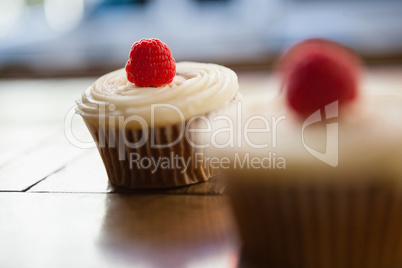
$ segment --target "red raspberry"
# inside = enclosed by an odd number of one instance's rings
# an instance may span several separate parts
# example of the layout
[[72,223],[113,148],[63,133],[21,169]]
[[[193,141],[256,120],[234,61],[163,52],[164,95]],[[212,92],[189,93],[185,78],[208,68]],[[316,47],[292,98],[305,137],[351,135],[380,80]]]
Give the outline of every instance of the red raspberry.
[[176,68],[175,61],[170,50],[165,43],[157,39],[142,39],[142,40],[135,42],[132,46],[126,66],[127,79],[131,82],[140,87],[159,87],[168,84],[173,81],[176,73]]
[[359,75],[361,67],[359,57],[341,45],[332,41],[320,39],[310,39],[297,44],[291,48],[283,58],[280,63],[280,67],[284,75],[283,83],[287,101],[289,106],[298,112],[302,116],[309,115],[318,110],[335,101],[339,101],[339,105],[343,105],[352,101],[357,97],[358,93]]

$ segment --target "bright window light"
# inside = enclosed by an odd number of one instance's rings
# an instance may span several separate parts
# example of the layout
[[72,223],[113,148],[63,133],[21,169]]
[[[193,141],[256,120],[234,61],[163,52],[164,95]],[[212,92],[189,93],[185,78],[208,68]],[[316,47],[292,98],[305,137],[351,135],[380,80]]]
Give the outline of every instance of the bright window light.
[[18,21],[21,17],[23,13],[25,5],[23,0],[0,0],[0,37],[7,35],[9,32],[13,30],[13,27]]
[[44,0],[44,7],[46,20],[50,28],[55,31],[60,32],[64,32],[72,29],[78,25],[83,16],[84,12],[84,0]]

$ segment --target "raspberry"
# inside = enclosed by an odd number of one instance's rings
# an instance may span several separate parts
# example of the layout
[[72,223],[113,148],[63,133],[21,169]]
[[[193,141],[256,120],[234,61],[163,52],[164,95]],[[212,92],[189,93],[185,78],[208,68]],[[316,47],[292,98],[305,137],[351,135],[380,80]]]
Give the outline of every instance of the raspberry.
[[126,66],[127,79],[131,82],[140,87],[159,87],[168,84],[173,81],[176,73],[176,64],[170,50],[165,43],[157,39],[142,39],[142,40],[135,42],[132,46]]
[[280,67],[284,75],[283,82],[285,92],[288,105],[302,116],[309,115],[318,110],[335,101],[341,106],[354,100],[358,94],[359,74],[361,67],[359,58],[345,47],[332,41],[321,39],[310,39],[297,44],[291,48],[282,59],[280,63]]

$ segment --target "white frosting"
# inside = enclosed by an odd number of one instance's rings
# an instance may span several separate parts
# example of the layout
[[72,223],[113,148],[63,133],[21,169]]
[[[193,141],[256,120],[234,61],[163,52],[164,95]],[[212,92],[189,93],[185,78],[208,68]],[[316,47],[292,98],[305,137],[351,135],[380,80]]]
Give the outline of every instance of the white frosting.
[[[348,107],[339,107],[339,114],[330,121],[319,124],[311,124],[304,129],[304,137],[302,134],[304,121],[297,117],[294,112],[287,108],[283,95],[266,98],[257,95],[250,98],[243,106],[241,117],[237,121],[245,122],[250,118],[256,115],[264,116],[270,124],[270,132],[266,131],[262,133],[255,131],[245,134],[241,132],[242,143],[231,148],[218,149],[212,148],[211,154],[230,158],[235,167],[223,170],[230,177],[236,176],[240,179],[262,178],[269,182],[278,182],[277,177],[283,183],[297,180],[302,182],[308,180],[312,180],[324,182],[331,180],[341,183],[348,182],[352,183],[362,180],[387,180],[402,185],[402,94],[385,94],[379,90],[375,92],[364,92],[360,95],[358,100]],[[248,154],[250,158],[262,159],[269,156],[270,151],[277,164],[280,157],[286,161],[286,169],[280,169],[274,166],[267,168],[259,168],[257,162],[256,167],[240,168],[238,159],[244,161],[244,155]],[[328,155],[329,159],[339,159],[335,167],[330,165],[309,152],[307,147]],[[336,123],[337,133],[334,140],[327,141],[328,123]],[[248,128],[263,129],[267,126],[260,120],[256,120]],[[327,152],[325,147],[328,142],[339,142],[336,148]],[[274,122],[273,117],[277,119],[281,116],[287,116],[273,129]],[[266,148],[258,149],[253,145],[266,144],[270,145]],[[221,140],[226,141],[226,137],[220,135]],[[234,140],[239,140],[235,131]],[[215,128],[223,127],[219,125]]]
[[[176,64],[176,76],[171,84],[161,87],[139,87],[127,81],[125,70],[120,69],[102,76],[84,92],[81,99],[78,103],[77,113],[89,120],[97,120],[101,117],[118,116],[128,117],[133,115],[141,117],[150,127],[152,122],[154,127],[176,124],[189,119],[194,116],[203,115],[227,104],[235,98],[238,90],[238,84],[237,75],[230,69],[220,65],[190,62],[181,62]],[[136,119],[128,124],[132,127],[142,127]]]

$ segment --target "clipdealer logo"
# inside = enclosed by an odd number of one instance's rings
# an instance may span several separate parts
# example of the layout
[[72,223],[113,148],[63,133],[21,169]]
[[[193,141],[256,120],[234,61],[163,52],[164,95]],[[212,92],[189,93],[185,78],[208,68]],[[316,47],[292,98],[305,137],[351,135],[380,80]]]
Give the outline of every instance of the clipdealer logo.
[[322,153],[312,148],[306,144],[305,139],[304,132],[306,127],[315,123],[328,120],[334,118],[338,118],[338,100],[325,106],[324,110],[325,116],[323,120],[321,113],[321,109],[316,111],[307,118],[302,127],[302,142],[305,149],[312,155],[316,158],[325,163],[333,167],[338,166],[338,152],[339,148],[338,123],[326,123],[326,136],[325,151],[326,152]]
[[[285,115],[277,117],[272,116],[271,120],[260,115],[256,115],[247,119],[243,126],[241,118],[242,108],[240,102],[237,113],[240,124],[235,124],[230,117],[218,116],[212,119],[197,116],[206,124],[206,128],[197,129],[193,129],[187,124],[182,127],[183,132],[172,142],[168,144],[155,144],[153,133],[149,133],[149,138],[147,130],[140,140],[134,143],[127,142],[124,137],[119,140],[119,144],[113,144],[113,146],[120,147],[121,159],[126,159],[125,150],[125,146],[132,148],[138,148],[145,144],[148,138],[151,139],[151,144],[152,148],[163,148],[174,145],[182,138],[186,138],[191,145],[197,148],[202,149],[211,146],[218,148],[241,146],[242,140],[242,136],[247,144],[254,148],[260,148],[277,147],[277,129],[280,122],[286,119]],[[325,106],[324,109],[320,109],[311,114],[303,123],[301,133],[302,145],[306,151],[319,160],[333,167],[338,166],[338,124],[333,119],[338,117],[338,100]],[[305,129],[309,126],[319,122],[326,123],[326,129],[325,152],[321,153],[308,145],[305,140]],[[78,140],[73,133],[72,122],[75,115],[76,106],[73,106],[68,112],[65,118],[65,134],[68,141],[73,145],[79,148],[91,148],[96,147],[94,141],[86,142]],[[143,129],[148,130],[147,124],[143,118],[125,118],[121,116],[116,119],[112,116],[109,120],[113,119],[114,125],[120,129],[124,129],[129,119],[138,121],[143,127]],[[189,137],[188,133],[195,132],[207,132],[211,132],[211,139],[204,144],[194,144]],[[266,143],[262,144],[256,144],[248,138],[250,133],[266,132],[271,134],[271,144]],[[212,131],[212,122],[209,120],[215,121],[226,120],[229,126]],[[176,107],[173,107],[165,105],[153,105],[152,109],[161,108],[172,108],[183,118],[180,110]],[[216,137],[224,133],[228,134],[228,140],[222,144],[217,142]],[[255,162],[257,160],[246,155],[244,159],[239,162],[241,167],[247,163]],[[253,129],[250,123],[258,121],[263,124],[263,128],[259,128]],[[100,112],[105,112],[106,107],[101,107]],[[101,141],[99,146],[104,146],[105,141]],[[234,132],[239,132],[236,139]],[[109,107],[109,110],[114,110],[114,107]],[[102,117],[104,122],[106,120],[105,116]],[[180,163],[183,162],[182,160],[174,162]],[[278,157],[274,153],[273,158]],[[153,109],[151,115],[154,116]],[[271,158],[271,153],[268,157]],[[270,164],[272,159],[269,159]]]
[[[207,162],[214,168],[227,168],[231,161],[234,160],[234,165],[243,168],[279,168],[284,169],[286,165],[284,157],[270,151],[269,147],[276,148],[278,140],[277,133],[279,124],[286,119],[286,115],[273,115],[269,118],[258,114],[251,115],[247,117],[243,115],[242,102],[237,102],[236,110],[231,113],[208,116],[195,116],[185,121],[183,112],[177,107],[170,104],[151,104],[150,109],[150,117],[147,121],[138,115],[132,115],[128,117],[121,115],[108,115],[109,111],[115,111],[114,105],[99,105],[94,108],[98,111],[98,131],[90,131],[97,143],[80,141],[74,133],[72,123],[76,113],[76,106],[72,107],[68,112],[65,118],[65,136],[70,143],[79,148],[86,148],[101,147],[116,148],[119,160],[130,161],[130,169],[132,167],[156,170],[160,168],[165,169],[186,169],[192,163],[197,166]],[[159,132],[159,129],[154,127],[158,109],[172,109],[181,119],[180,127],[175,127],[174,131],[165,131]],[[194,149],[192,155],[184,157],[180,154],[173,154],[166,156],[140,154],[138,148],[162,149],[172,147],[183,140]],[[210,155],[213,149],[240,148],[244,145],[251,148],[267,150],[267,154],[258,156],[248,153],[244,155],[234,153],[232,160],[222,155],[218,157]],[[128,124],[134,122],[141,127],[135,138],[124,136],[131,134],[125,131]],[[160,139],[161,135],[168,135],[166,139]],[[264,139],[257,139],[263,135]],[[206,149],[213,148],[210,152]]]

